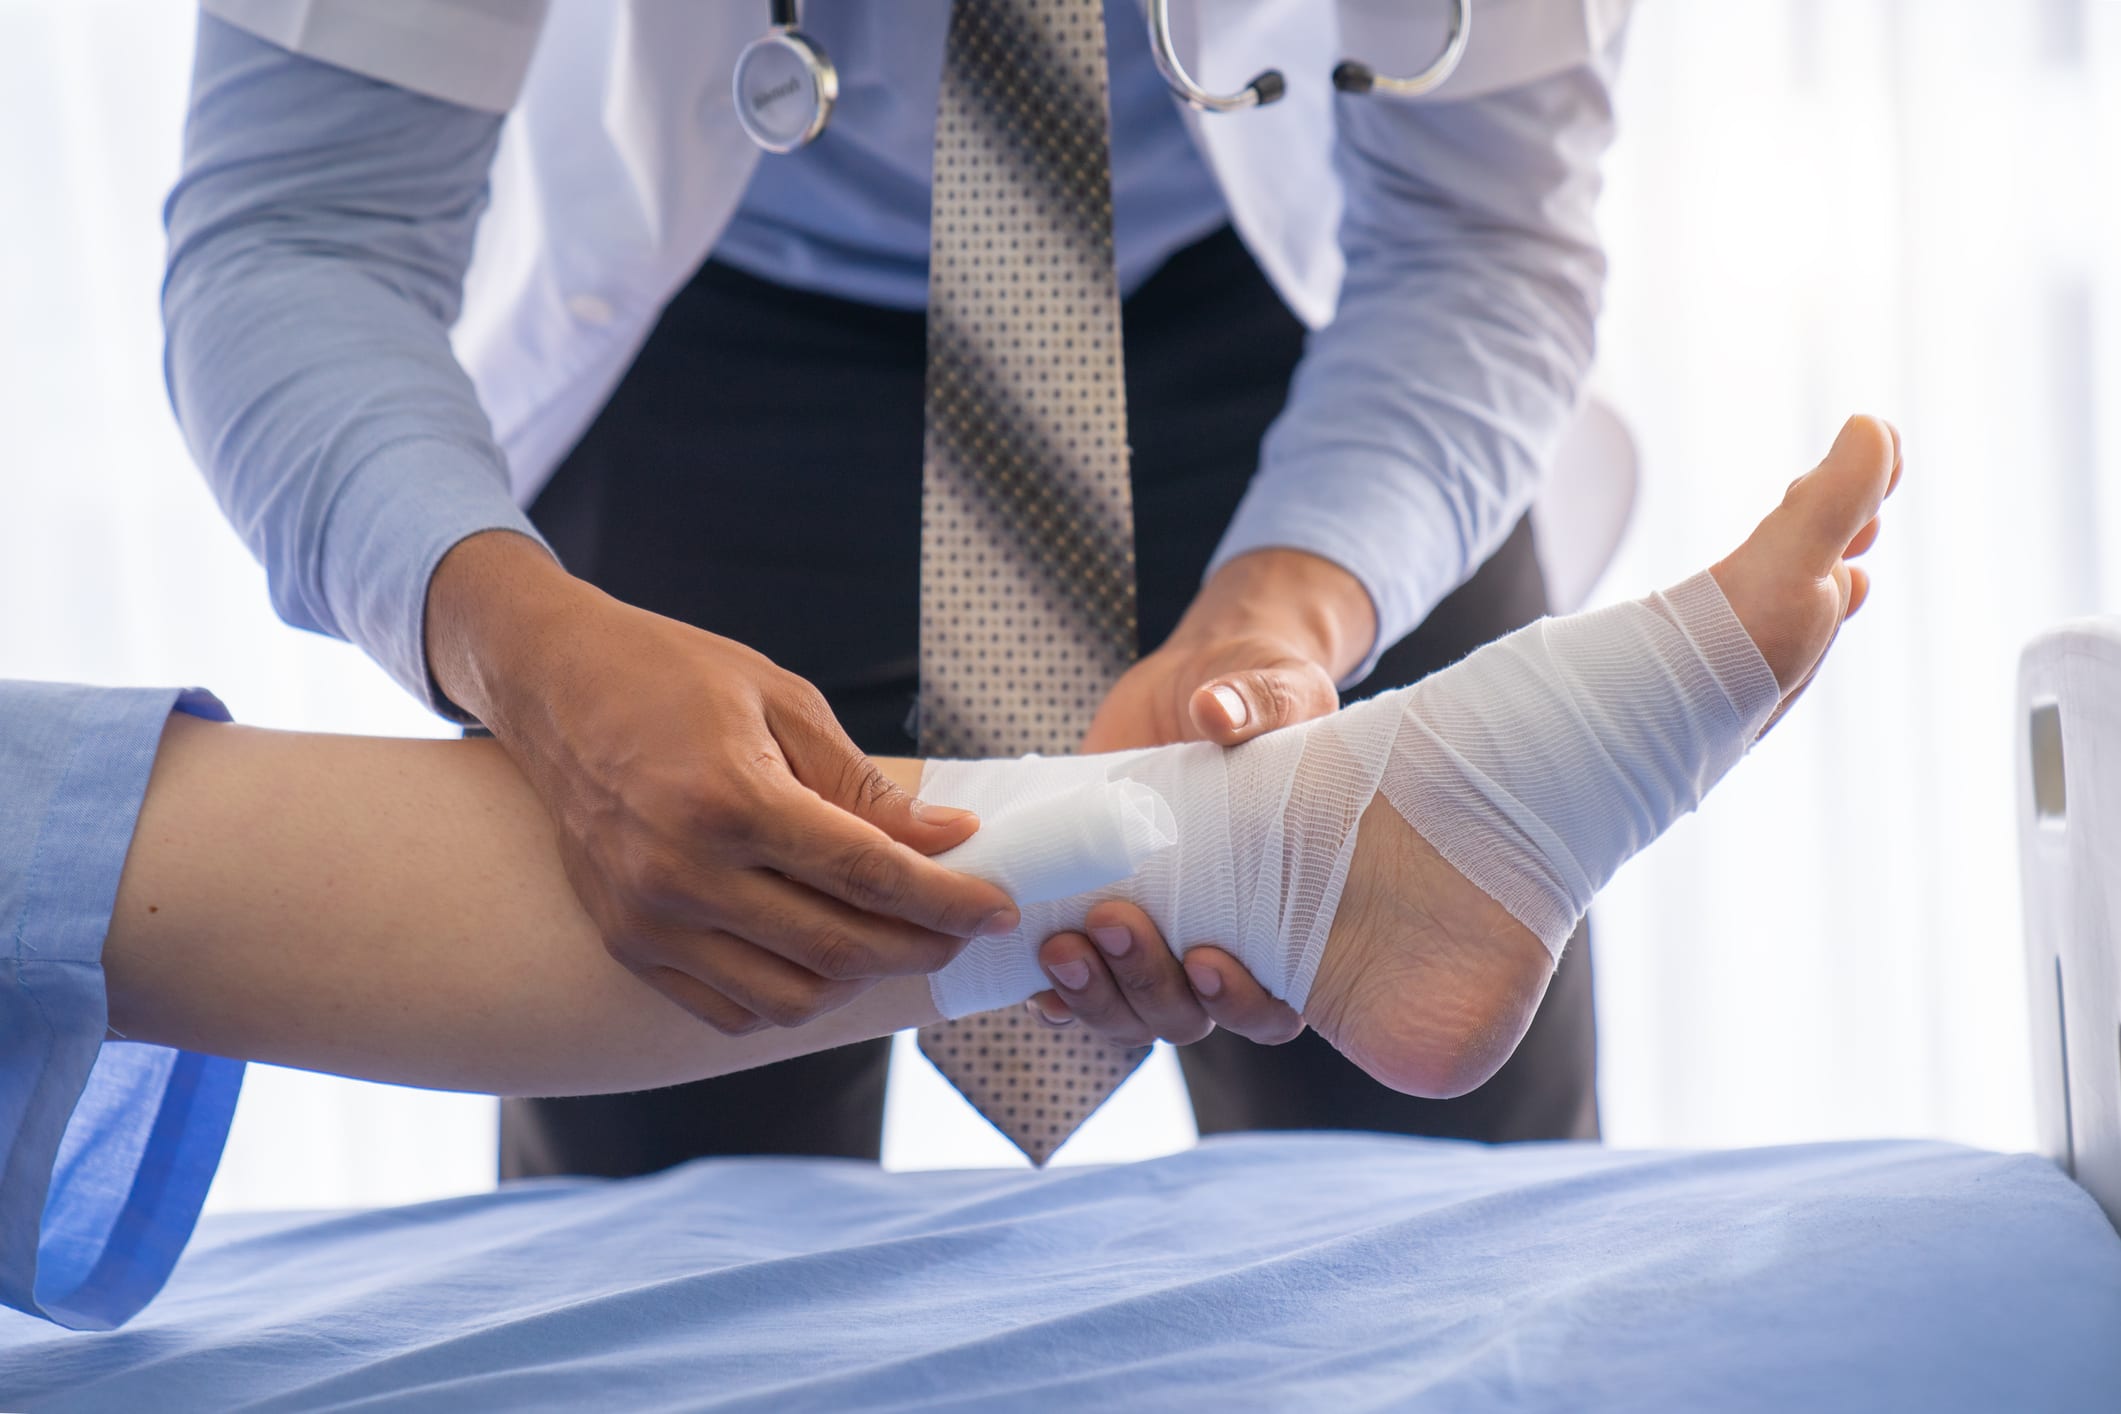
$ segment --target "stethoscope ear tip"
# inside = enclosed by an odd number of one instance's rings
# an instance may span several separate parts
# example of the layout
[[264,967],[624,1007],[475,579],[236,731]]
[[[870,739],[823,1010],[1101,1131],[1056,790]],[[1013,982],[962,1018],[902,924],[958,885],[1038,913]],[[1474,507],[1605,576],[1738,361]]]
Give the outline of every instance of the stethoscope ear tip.
[[1277,69],[1271,69],[1258,74],[1247,86],[1254,95],[1255,106],[1264,106],[1277,101],[1285,95],[1287,86],[1283,73]]
[[1342,61],[1333,69],[1332,80],[1337,91],[1353,94],[1363,94],[1371,92],[1375,84],[1377,74],[1368,66],[1355,61]]

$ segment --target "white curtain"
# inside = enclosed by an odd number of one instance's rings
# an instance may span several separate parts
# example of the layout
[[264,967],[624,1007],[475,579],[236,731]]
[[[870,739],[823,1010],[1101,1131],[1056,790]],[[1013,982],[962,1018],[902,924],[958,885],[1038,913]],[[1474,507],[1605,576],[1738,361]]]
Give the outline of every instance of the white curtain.
[[[2102,0],[1644,0],[1634,30],[1607,216],[1615,272],[1601,377],[1639,434],[1646,484],[1608,595],[1674,580],[1730,547],[1857,408],[1894,416],[1906,434],[1911,473],[1874,560],[1879,590],[1802,706],[1705,809],[1616,880],[1597,915],[1604,1100],[1610,1136],[1629,1144],[1740,1144],[1894,1132],[2017,1146],[2030,1136],[2010,793],[2014,656],[2025,638],[2055,619],[2121,603],[2105,551],[2121,541],[2121,440],[2104,408],[2120,406],[2121,6]],[[352,650],[286,629],[271,618],[260,574],[219,517],[170,421],[159,377],[159,202],[176,168],[192,17],[174,0],[0,0],[0,674],[100,682],[204,682],[250,723],[427,735],[440,730]],[[260,1070],[248,1085],[214,1206],[381,1203],[475,1189],[492,1182],[493,1104]],[[1007,1152],[933,1080],[904,1066],[892,1098],[887,1158],[900,1165],[1000,1161]],[[1152,1152],[1191,1141],[1173,1067],[1164,1056],[1072,1151],[1077,1162]]]
[[1636,26],[1607,221],[1615,259],[1604,373],[1642,440],[1647,487],[1612,589],[1663,582],[1731,546],[1789,478],[1817,459],[1845,412],[1875,409],[1903,428],[1909,471],[1872,561],[1878,586],[1804,703],[1701,813],[1628,869],[1598,909],[1604,1092],[1611,1135],[1622,1142],[1753,1143],[1868,1134],[1930,1134],[2007,1147],[2031,1141],[2011,780],[2024,732],[2012,719],[2016,655],[2028,637],[2062,617],[2121,607],[2121,416],[2121,6],[2106,0],[1721,0],[1713,5],[1651,0]]

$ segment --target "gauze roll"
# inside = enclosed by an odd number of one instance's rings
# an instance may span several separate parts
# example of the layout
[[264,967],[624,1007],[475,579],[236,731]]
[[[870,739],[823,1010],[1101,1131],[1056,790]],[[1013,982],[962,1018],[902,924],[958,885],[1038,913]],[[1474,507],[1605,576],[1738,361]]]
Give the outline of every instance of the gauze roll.
[[[936,858],[947,867],[997,884],[1015,900],[1025,920],[1008,938],[1020,940],[1042,926],[1052,932],[1082,925],[1081,911],[1093,900],[1146,873],[1153,859],[1176,843],[1177,825],[1168,803],[1152,786],[1136,780],[1111,778],[1108,767],[1121,757],[1053,758],[1030,756],[1007,762],[930,761],[924,769],[919,795],[926,801],[976,811],[982,824],[973,838]],[[931,980],[931,993],[945,1017],[991,1008],[987,998],[1009,995],[1021,1000],[1046,987],[1034,957],[1036,944],[986,948],[977,940]]]
[[1139,871],[1152,855],[1176,842],[1176,822],[1167,802],[1151,787],[1139,781],[1101,779],[1002,811],[965,843],[936,858],[948,868],[998,885],[1021,907],[1082,894],[1125,879]]
[[1419,683],[1228,750],[1201,743],[1102,756],[927,764],[920,787],[923,798],[980,812],[983,829],[945,863],[995,832],[989,855],[1026,854],[987,864],[1057,882],[1103,870],[1056,857],[1078,847],[1073,824],[1030,831],[1034,844],[1009,845],[1009,818],[1088,786],[1140,785],[1165,804],[1175,844],[1149,852],[1130,873],[1061,898],[1019,899],[1024,922],[1008,936],[976,939],[932,979],[932,995],[946,1017],[1018,1002],[1048,987],[1034,951],[1052,933],[1080,929],[1092,902],[1121,897],[1143,908],[1175,952],[1210,943],[1227,948],[1267,990],[1301,1011],[1322,958],[1347,877],[1363,812],[1380,796],[1453,866],[1558,954],[1595,893],[1625,861],[1689,810],[1746,751],[1780,700],[1780,688],[1712,577],[1705,573],[1643,600],[1527,626]]

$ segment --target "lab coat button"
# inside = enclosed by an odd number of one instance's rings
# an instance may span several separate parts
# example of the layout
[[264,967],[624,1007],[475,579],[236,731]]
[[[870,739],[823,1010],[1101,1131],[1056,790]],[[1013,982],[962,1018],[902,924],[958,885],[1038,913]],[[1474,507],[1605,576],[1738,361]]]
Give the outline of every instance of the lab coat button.
[[571,315],[584,324],[600,327],[609,325],[614,317],[614,311],[608,300],[592,294],[578,294],[567,298],[566,307]]

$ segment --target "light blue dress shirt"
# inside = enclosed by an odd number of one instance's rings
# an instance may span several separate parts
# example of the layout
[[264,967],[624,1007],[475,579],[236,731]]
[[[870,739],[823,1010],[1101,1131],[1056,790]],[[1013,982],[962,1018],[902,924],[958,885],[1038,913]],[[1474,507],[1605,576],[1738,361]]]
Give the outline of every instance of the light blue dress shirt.
[[[931,168],[946,13],[925,4],[918,18],[874,0],[816,0],[803,8],[803,27],[827,52],[841,76],[840,96],[825,135],[798,154],[764,157],[713,257],[760,278],[861,302],[909,310],[924,309],[927,296]],[[1172,254],[1226,224],[1228,216],[1218,184],[1195,148],[1149,49],[1139,0],[1106,0],[1115,258],[1121,291],[1131,294]]]
[[109,1329],[125,1321],[159,1291],[190,1236],[222,1151],[244,1069],[241,1062],[107,1038],[107,1015],[101,953],[128,848],[165,723],[172,709],[226,721],[226,711],[205,692],[164,689],[104,689],[0,681],[0,942],[7,968],[0,976],[0,1303],[78,1329]]
[[[425,594],[434,568],[455,542],[485,529],[536,534],[508,493],[505,459],[449,343],[502,120],[291,54],[213,18],[201,18],[183,175],[167,206],[166,370],[179,423],[232,523],[266,567],[276,609],[291,623],[356,641],[409,689],[440,708],[423,653]],[[1347,271],[1339,316],[1312,339],[1245,497],[1209,566],[1269,546],[1305,550],[1345,567],[1366,587],[1379,616],[1378,652],[1408,632],[1498,546],[1527,508],[1547,458],[1568,424],[1590,363],[1605,268],[1592,217],[1611,120],[1613,53],[1518,88],[1449,104],[1341,98],[1337,113]],[[837,52],[848,103],[822,141],[799,154],[766,159],[715,254],[753,274],[852,298],[916,308],[924,298],[928,162],[940,61],[924,25],[888,23],[885,6],[842,0],[806,19]],[[1128,286],[1224,219],[1219,196],[1147,58],[1133,8],[1113,0],[1112,46],[1117,260]]]

